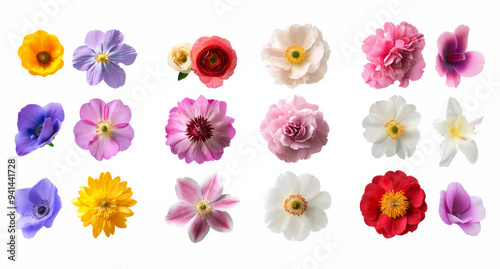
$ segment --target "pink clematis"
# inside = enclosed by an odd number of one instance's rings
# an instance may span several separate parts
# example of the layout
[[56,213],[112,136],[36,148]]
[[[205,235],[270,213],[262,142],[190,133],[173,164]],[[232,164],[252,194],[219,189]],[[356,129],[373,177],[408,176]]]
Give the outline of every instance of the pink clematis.
[[131,111],[129,107],[123,104],[120,100],[116,100],[106,103],[100,99],[92,99],[89,103],[83,104],[80,110],[80,116],[81,120],[77,122],[74,128],[75,141],[80,148],[90,151],[91,155],[100,161],[103,159],[109,159],[114,156],[120,151],[128,149],[134,136],[134,131],[129,122],[131,118]]
[[437,42],[438,48],[438,54],[436,58],[436,70],[442,78],[446,74],[446,85],[449,87],[456,87],[460,84],[461,76],[470,77],[477,75],[483,70],[485,59],[481,53],[474,51],[466,51],[468,43],[469,27],[464,25],[460,25],[455,29],[454,33],[449,32],[445,32],[439,37]]
[[226,211],[239,202],[239,199],[230,195],[226,194],[221,195],[223,190],[223,184],[217,175],[213,175],[200,187],[196,181],[188,177],[177,179],[176,193],[180,201],[171,206],[165,219],[167,223],[182,226],[189,223],[188,233],[192,242],[197,243],[204,239],[210,228],[220,232],[230,232],[233,227],[233,221],[230,215]]

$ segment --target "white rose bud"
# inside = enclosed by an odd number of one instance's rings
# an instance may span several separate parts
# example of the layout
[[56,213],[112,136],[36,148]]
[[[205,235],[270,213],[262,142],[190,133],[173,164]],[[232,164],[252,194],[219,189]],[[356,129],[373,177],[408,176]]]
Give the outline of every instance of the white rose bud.
[[186,43],[180,43],[171,48],[169,52],[168,53],[168,62],[171,67],[175,70],[184,73],[189,73],[191,70],[191,63],[190,52],[192,48],[192,44]]

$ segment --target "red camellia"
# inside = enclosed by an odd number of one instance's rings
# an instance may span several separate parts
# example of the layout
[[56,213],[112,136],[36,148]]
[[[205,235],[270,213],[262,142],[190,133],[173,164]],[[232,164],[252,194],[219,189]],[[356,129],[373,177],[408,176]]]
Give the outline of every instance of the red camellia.
[[225,79],[229,78],[234,72],[237,62],[236,52],[233,50],[229,41],[217,36],[213,36],[211,37],[201,37],[193,44],[191,52],[192,66],[193,71],[207,87],[214,88],[220,87]]
[[377,232],[386,238],[390,238],[396,235],[402,235],[416,230],[419,224],[425,217],[425,213],[427,209],[427,205],[425,201],[425,192],[420,187],[418,180],[411,176],[407,176],[404,172],[400,171],[393,172],[389,171],[383,176],[377,176],[373,178],[372,183],[368,184],[366,187],[360,203],[360,208],[366,224],[375,228]]

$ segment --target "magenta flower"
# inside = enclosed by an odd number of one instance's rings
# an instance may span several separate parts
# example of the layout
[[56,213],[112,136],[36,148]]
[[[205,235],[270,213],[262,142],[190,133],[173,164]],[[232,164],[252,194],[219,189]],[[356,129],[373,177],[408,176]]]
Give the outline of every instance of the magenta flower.
[[89,151],[97,160],[108,159],[116,155],[119,151],[123,151],[129,148],[134,135],[134,131],[129,122],[131,118],[131,112],[129,107],[123,104],[120,100],[116,100],[106,103],[99,99],[92,99],[90,102],[82,105],[80,111],[80,116],[81,120],[76,123],[73,131],[75,136],[75,140],[79,147]]
[[460,84],[461,76],[468,77],[472,77],[480,73],[483,69],[485,59],[481,53],[474,51],[466,51],[468,43],[469,27],[464,25],[461,25],[456,28],[454,33],[449,32],[445,32],[439,37],[437,42],[438,48],[438,54],[436,58],[436,69],[441,77],[446,75],[446,85],[449,87],[456,87]]
[[166,145],[170,146],[173,153],[178,155],[179,159],[185,159],[186,163],[191,163],[193,160],[200,164],[207,161],[219,160],[223,154],[224,148],[230,146],[230,140],[235,136],[235,130],[232,125],[234,119],[230,117],[226,116],[226,102],[208,99],[203,96],[199,96],[197,100],[186,98],[179,102],[177,107],[171,108],[168,122],[165,128],[167,141]]
[[118,88],[125,84],[126,77],[125,72],[118,64],[131,65],[135,60],[137,56],[135,49],[128,45],[123,43],[124,37],[120,31],[116,30],[110,30],[105,33],[99,30],[95,30],[87,33],[83,46],[78,47],[73,54],[73,66],[78,70],[87,72],[87,81],[91,86],[99,84],[103,79],[111,88]]
[[308,159],[313,154],[321,151],[322,147],[327,143],[328,139],[329,125],[324,121],[322,112],[318,111],[318,106],[307,102],[304,97],[294,96],[286,100],[279,100],[277,105],[273,104],[270,108],[261,124],[260,130],[262,135],[268,143],[269,150],[277,156],[281,160],[288,162],[296,162],[302,159]]
[[384,88],[392,84],[396,81],[400,82],[400,87],[407,87],[410,80],[415,81],[421,78],[425,64],[422,54],[425,44],[424,36],[418,32],[417,28],[410,24],[405,22],[401,23],[397,26],[390,22],[386,22],[383,29],[377,29],[375,35],[368,36],[364,41],[362,49],[370,63],[366,64],[362,76],[366,83],[375,89]]
[[446,191],[441,191],[439,210],[440,217],[447,225],[457,224],[467,235],[477,236],[481,229],[480,221],[481,221],[485,218],[486,214],[481,198],[474,196],[469,196],[460,183],[454,182],[449,184]]
[[189,222],[188,234],[192,242],[200,242],[207,234],[210,228],[220,232],[228,232],[232,230],[233,226],[233,222],[231,217],[226,211],[239,202],[239,199],[227,194],[221,195],[223,190],[223,185],[218,176],[213,174],[200,188],[198,183],[190,178],[178,178],[175,189],[180,202],[171,206],[165,219],[167,223],[177,225],[185,225]]

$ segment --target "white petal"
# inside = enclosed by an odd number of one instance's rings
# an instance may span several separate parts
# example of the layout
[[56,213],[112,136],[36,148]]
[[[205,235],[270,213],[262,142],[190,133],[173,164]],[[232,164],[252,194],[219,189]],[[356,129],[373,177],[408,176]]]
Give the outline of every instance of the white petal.
[[387,157],[391,157],[395,155],[399,146],[398,143],[397,139],[386,139],[385,143],[384,141],[385,149],[385,153]]
[[270,208],[276,206],[281,206],[285,203],[283,202],[287,199],[283,199],[282,195],[274,188],[271,189],[267,191],[264,202],[264,206],[267,208]]
[[407,104],[405,99],[402,96],[394,95],[389,100],[390,103],[392,103],[396,111],[399,111],[403,106]]
[[300,183],[298,178],[294,173],[290,172],[286,172],[284,173],[279,175],[277,179],[275,185],[276,191],[283,199],[284,197],[283,201],[291,195],[296,194],[298,194],[300,189]]
[[396,115],[395,120],[401,124],[405,127],[411,127],[416,128],[421,121],[421,117],[420,113],[416,112],[416,107],[413,105],[407,105],[409,104],[402,106],[396,113]]
[[460,151],[462,151],[469,161],[470,162],[473,164],[478,160],[478,150],[476,142],[473,140],[467,140],[469,141],[465,141],[458,144]]
[[372,143],[379,144],[383,142],[387,139],[388,139],[388,135],[385,133],[385,129],[382,127],[378,127],[380,128],[367,128],[363,135],[366,139],[367,141]]
[[302,26],[297,24],[295,24],[288,27],[284,30],[284,41],[287,43],[288,47],[295,46],[302,46],[304,39],[306,36],[306,32],[310,31],[311,25],[306,25]]
[[449,129],[448,129],[446,121],[442,120],[435,120],[433,124],[435,128],[438,132],[440,134],[445,137],[450,137]]
[[308,202],[308,206],[313,207],[319,208],[325,210],[323,209],[328,209],[331,205],[331,196],[329,193],[325,191],[321,191],[314,199],[306,201]]
[[284,57],[271,57],[269,60],[270,63],[275,67],[277,67],[287,71],[291,69],[293,65],[293,64]]
[[[404,129],[401,136],[398,138],[400,141],[401,145],[401,149],[400,151],[405,153],[406,156],[411,157],[414,153],[416,151],[416,147],[418,143],[420,138],[420,134],[418,130],[416,129]],[[404,158],[405,157],[401,157],[399,152],[398,151],[398,156],[400,156],[403,160]]]
[[323,45],[323,42],[316,42],[307,53],[304,60],[305,61],[309,62],[311,64],[308,70],[309,73],[314,73],[319,67],[322,59],[324,55],[325,49]]
[[450,97],[448,102],[447,113],[447,117],[448,119],[456,116],[462,116],[463,114],[462,109],[460,105],[457,100],[453,97]]
[[309,236],[311,228],[309,223],[305,217],[301,216],[296,216],[290,215],[291,219],[290,223],[286,229],[284,229],[283,233],[285,237],[289,240],[300,241],[302,241]]
[[306,201],[312,200],[313,199],[319,194],[320,188],[320,181],[314,176],[310,174],[303,174],[299,176],[300,186],[299,194],[301,194]]
[[282,232],[285,228],[287,228],[291,219],[290,217],[291,215],[284,210],[282,206],[274,206],[276,207],[268,208],[267,210],[264,217],[265,219],[265,223],[269,229],[273,232],[278,233]]
[[271,42],[272,47],[279,49],[285,50],[289,47],[284,39],[284,31],[280,29],[277,29],[273,31],[272,36]]
[[442,167],[448,167],[456,155],[458,151],[458,147],[453,139],[445,139],[442,143],[440,147],[441,160],[440,165]]
[[395,115],[395,112],[394,107],[392,103],[388,101],[382,100],[383,101],[378,101],[373,104],[370,108],[370,114],[379,118],[383,121],[384,121],[384,124],[390,120],[394,119]]
[[469,125],[470,125],[474,128],[476,127],[474,126],[481,124],[484,117],[480,117],[480,118],[474,120],[469,123]]
[[307,24],[302,26],[305,32],[305,35],[303,40],[300,46],[304,48],[304,50],[308,51],[315,42],[319,41],[323,43],[323,39],[321,33],[316,27],[312,27],[311,25]]
[[385,154],[386,141],[391,139],[389,138],[384,141],[384,142],[376,144],[373,144],[372,149],[372,154],[375,158],[379,158]]
[[328,223],[328,219],[326,214],[324,210],[314,207],[308,207],[306,211],[305,210],[304,215],[307,219],[310,225],[312,231],[316,232],[322,229],[323,228],[325,228]]
[[300,63],[298,63],[292,64],[290,71],[291,71],[288,76],[292,79],[299,79],[303,77],[307,72],[309,68],[310,64],[309,62],[303,61]]

